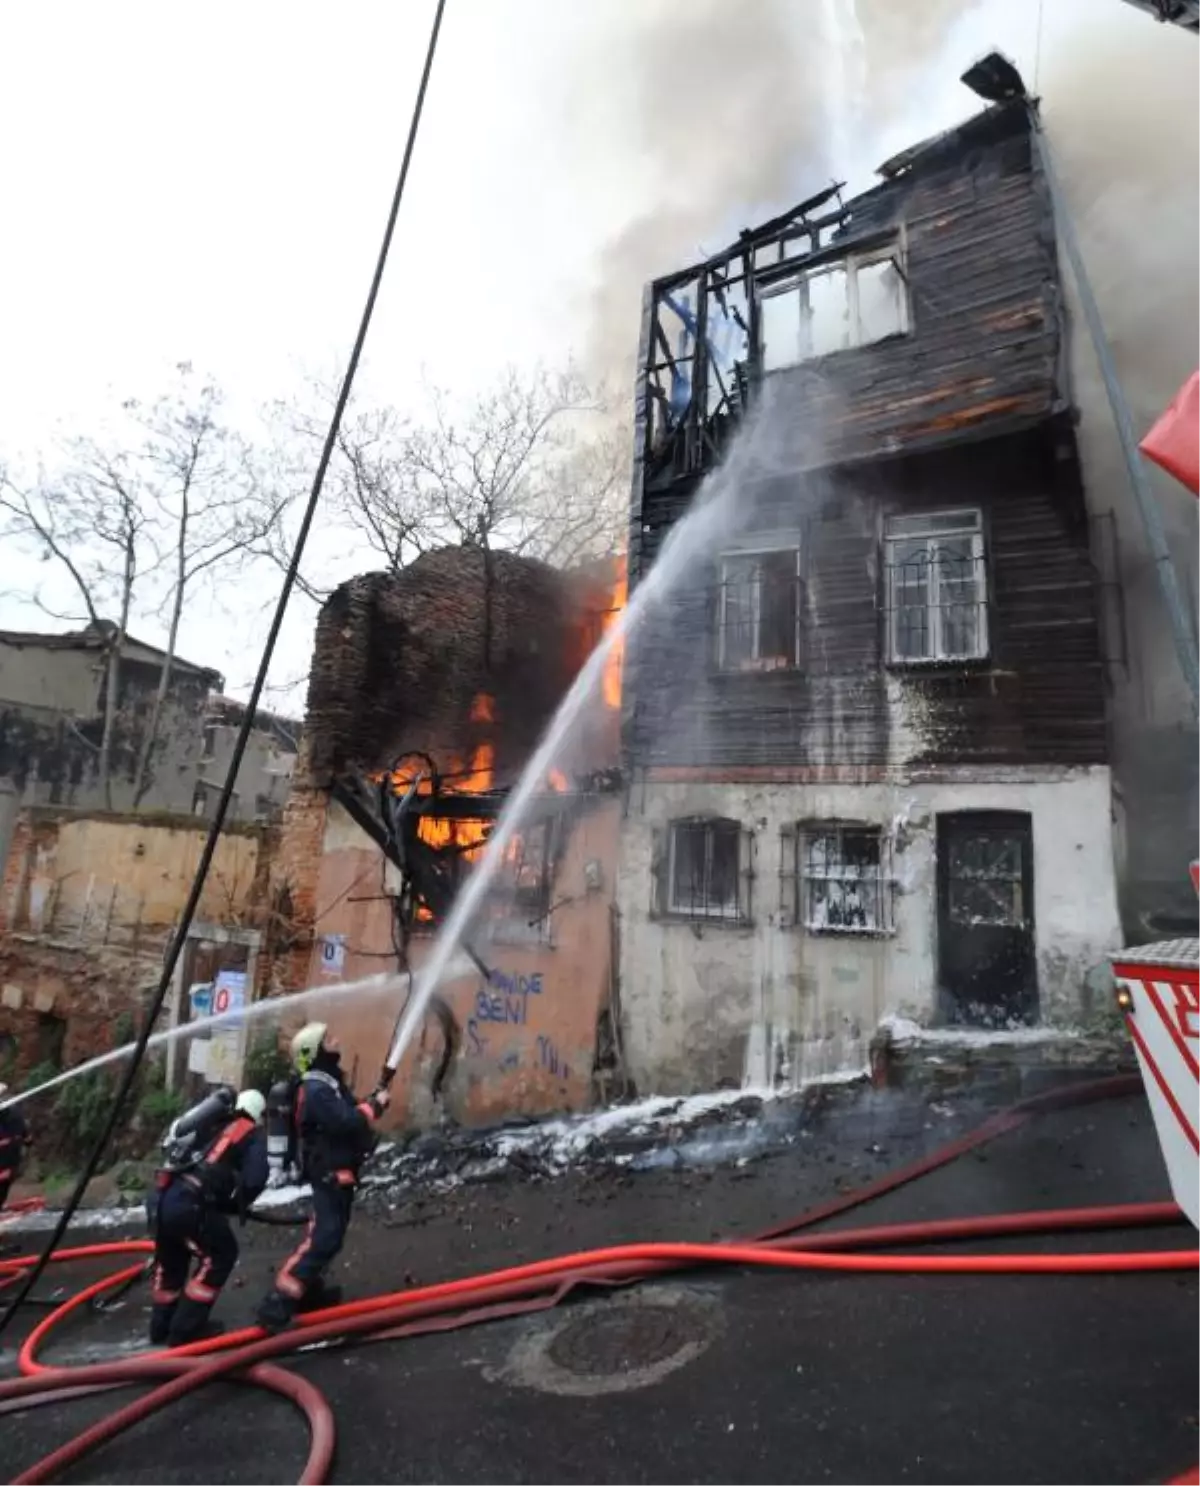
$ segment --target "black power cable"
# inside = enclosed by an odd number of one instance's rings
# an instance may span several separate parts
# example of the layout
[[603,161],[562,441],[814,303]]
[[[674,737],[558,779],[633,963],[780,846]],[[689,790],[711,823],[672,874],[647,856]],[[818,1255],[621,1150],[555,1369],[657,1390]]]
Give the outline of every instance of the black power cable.
[[170,990],[174,973],[193,921],[223,827],[287,606],[292,592],[376,304],[405,187],[432,68],[446,1],[437,0],[426,56],[410,122],[404,153],[372,281],[273,619],[231,757],[230,764],[181,919],[169,947],[152,1004],[147,1011],[126,1072],[115,1095],[103,1130],[94,1146],[47,1245],[25,1277],[20,1290],[0,1316],[1,1333],[37,1284],[65,1233],[115,1131],[144,1056],[152,1029]]

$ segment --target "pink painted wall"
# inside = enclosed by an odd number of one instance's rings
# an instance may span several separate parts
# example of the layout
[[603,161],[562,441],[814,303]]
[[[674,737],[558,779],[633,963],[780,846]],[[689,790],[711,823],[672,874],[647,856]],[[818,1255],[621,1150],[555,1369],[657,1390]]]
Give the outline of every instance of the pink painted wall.
[[[463,1124],[488,1124],[508,1114],[577,1111],[590,1106],[597,1019],[608,1000],[612,967],[612,904],[620,809],[617,799],[601,797],[573,825],[552,890],[548,941],[529,944],[492,942],[475,946],[494,973],[490,985],[476,970],[440,987],[462,1030],[461,1044],[443,1089],[445,1109]],[[316,893],[315,937],[307,983],[334,985],[391,970],[395,963],[391,942],[391,901],[385,896],[383,856],[336,804],[329,805]],[[396,987],[306,1007],[305,1017],[327,1020],[343,1041],[343,1066],[362,1092],[375,1083],[406,994]],[[429,1016],[393,1083],[393,1104],[386,1125],[425,1124],[435,1115],[428,1089],[444,1047],[437,1019]],[[411,941],[412,961],[419,967],[432,940],[422,934]],[[599,886],[587,887],[587,864],[599,864]],[[340,955],[332,946],[338,935],[345,939]]]

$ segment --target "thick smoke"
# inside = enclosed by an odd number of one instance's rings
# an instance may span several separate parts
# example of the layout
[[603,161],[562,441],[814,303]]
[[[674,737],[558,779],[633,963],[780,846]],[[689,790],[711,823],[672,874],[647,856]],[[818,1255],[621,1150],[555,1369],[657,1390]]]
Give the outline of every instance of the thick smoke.
[[[627,160],[630,191],[643,206],[607,243],[601,253],[589,315],[588,354],[592,365],[627,382],[632,367],[641,292],[647,280],[718,250],[745,228],[853,171],[873,118],[899,110],[952,16],[963,13],[962,0],[921,0],[898,7],[889,0],[755,0],[748,6],[721,0],[645,0],[636,7],[623,6],[592,45],[580,78],[580,87],[611,87],[615,78],[630,100],[622,121],[626,138],[609,144]],[[848,144],[856,159],[839,158]]]

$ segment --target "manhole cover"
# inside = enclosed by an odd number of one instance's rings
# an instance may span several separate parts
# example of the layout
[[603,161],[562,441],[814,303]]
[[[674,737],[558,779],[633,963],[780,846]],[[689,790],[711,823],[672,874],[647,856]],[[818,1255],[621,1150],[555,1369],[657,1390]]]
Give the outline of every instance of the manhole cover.
[[700,1356],[721,1328],[721,1309],[714,1295],[690,1288],[659,1286],[651,1290],[621,1293],[561,1311],[516,1342],[501,1368],[484,1370],[490,1380],[559,1394],[581,1396],[629,1390],[649,1386]]
[[552,1339],[546,1354],[557,1365],[581,1375],[601,1375],[625,1371],[629,1367],[658,1364],[672,1357],[688,1344],[706,1336],[705,1330],[680,1306],[642,1305],[617,1307],[572,1321]]

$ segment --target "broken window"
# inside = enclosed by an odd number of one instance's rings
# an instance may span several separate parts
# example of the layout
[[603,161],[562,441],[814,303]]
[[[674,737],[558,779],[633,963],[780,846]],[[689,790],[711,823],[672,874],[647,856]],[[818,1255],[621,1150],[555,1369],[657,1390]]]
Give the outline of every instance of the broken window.
[[666,867],[668,913],[680,917],[746,922],[749,917],[748,884],[748,846],[743,846],[743,830],[737,821],[726,819],[693,819],[673,822],[670,826]]
[[800,551],[793,549],[728,555],[721,560],[718,614],[717,663],[721,670],[773,670],[794,668],[799,664],[802,616]]
[[889,660],[894,664],[979,659],[988,653],[986,569],[980,511],[954,511],[943,513],[889,518],[886,527],[886,551]]
[[891,889],[884,836],[880,828],[821,824],[803,828],[798,836],[803,922],[810,932],[881,933],[891,930]]
[[870,253],[856,254],[794,273],[761,286],[759,302],[761,367],[769,372],[908,332],[908,291],[899,262],[898,245]]

